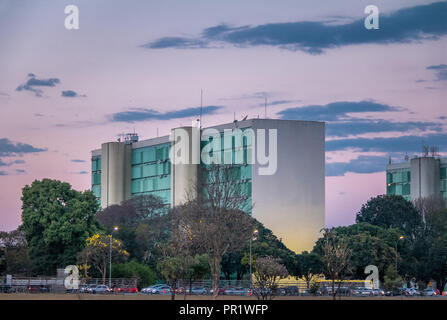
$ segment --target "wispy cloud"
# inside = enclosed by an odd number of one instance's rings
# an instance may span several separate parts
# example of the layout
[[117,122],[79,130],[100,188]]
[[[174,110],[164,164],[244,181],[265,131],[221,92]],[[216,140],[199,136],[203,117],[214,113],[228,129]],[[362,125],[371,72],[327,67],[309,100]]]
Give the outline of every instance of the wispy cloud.
[[81,95],[76,92],[72,90],[64,90],[66,91],[62,91],[61,94],[62,97],[74,98],[81,97],[86,97],[86,95]]
[[77,159],[71,159],[71,162],[80,163],[85,163],[86,161],[85,160]]
[[13,156],[20,155],[28,153],[35,153],[47,151],[47,149],[45,148],[36,148],[29,144],[18,142],[13,142],[6,138],[0,138],[0,156]]
[[447,34],[447,2],[442,1],[429,4],[400,9],[389,14],[380,14],[380,30],[367,30],[364,26],[364,18],[333,24],[322,21],[303,21],[284,23],[271,23],[255,26],[250,25],[235,27],[224,24],[218,25],[204,29],[200,36],[194,38],[176,37],[163,37],[142,46],[151,49],[163,49],[167,48],[186,49],[206,48],[219,46],[219,44],[228,44],[240,47],[261,46],[274,46],[291,50],[299,50],[313,54],[321,54],[327,49],[351,45],[367,44],[372,43],[379,44],[406,43],[428,39],[433,40]]
[[[425,69],[429,70],[433,70],[434,71],[438,81],[440,81],[447,80],[447,65],[445,64],[438,64],[440,65],[435,65],[429,66]],[[446,18],[447,20],[447,17]]]
[[396,107],[365,100],[359,102],[343,101],[335,102],[324,105],[314,105],[290,108],[278,112],[278,114],[282,119],[297,120],[333,121],[344,120],[342,119],[350,118],[348,114],[376,112],[383,112],[400,111],[404,109]]
[[[200,115],[200,107],[193,107],[191,108],[187,108],[174,111],[162,112],[157,111],[152,109],[142,108],[133,108],[126,111],[115,113],[109,116],[109,120],[113,122],[127,122],[131,123],[152,120],[167,120],[185,118],[196,116]],[[203,114],[213,114],[224,107],[220,106],[205,106],[201,109]]]
[[43,91],[42,89],[35,87],[54,87],[55,85],[60,83],[60,79],[56,78],[40,79],[36,78],[35,74],[29,72],[28,76],[28,80],[23,84],[19,85],[16,89],[18,91],[28,91],[32,92],[38,97],[42,97]]
[[344,176],[346,172],[359,173],[371,173],[384,171],[386,167],[387,162],[387,158],[382,156],[367,156],[361,155],[357,158],[351,160],[347,162],[338,162],[326,163],[326,176]]
[[352,149],[359,152],[384,152],[389,153],[393,152],[410,153],[416,153],[421,152],[423,144],[436,145],[442,150],[447,150],[447,133],[436,133],[432,134],[428,134],[423,136],[409,135],[405,135],[397,137],[390,137],[386,138],[382,137],[368,138],[360,138],[342,139],[326,141],[326,151],[336,151]]

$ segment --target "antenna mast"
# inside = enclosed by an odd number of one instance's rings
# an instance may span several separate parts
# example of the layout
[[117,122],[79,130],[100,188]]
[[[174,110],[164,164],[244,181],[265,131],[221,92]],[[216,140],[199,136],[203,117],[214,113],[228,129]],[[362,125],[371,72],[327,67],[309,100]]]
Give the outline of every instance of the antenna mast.
[[265,97],[265,119],[267,119],[267,97]]
[[202,124],[202,116],[203,100],[203,89],[201,89],[201,96],[200,111],[200,118],[199,122],[200,128],[201,130]]

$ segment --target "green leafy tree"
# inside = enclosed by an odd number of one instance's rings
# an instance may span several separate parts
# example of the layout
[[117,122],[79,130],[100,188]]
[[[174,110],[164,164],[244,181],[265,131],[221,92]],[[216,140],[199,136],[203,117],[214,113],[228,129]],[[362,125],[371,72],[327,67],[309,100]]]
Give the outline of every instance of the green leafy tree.
[[406,200],[402,196],[390,195],[381,195],[370,199],[366,204],[362,205],[361,210],[356,214],[356,223],[366,222],[386,229],[389,228],[396,228],[402,230],[409,239],[414,240],[423,229],[423,222],[421,216],[412,203]]
[[388,291],[394,290],[401,287],[404,281],[403,280],[392,265],[391,265],[386,269],[384,277],[384,289]]
[[0,232],[0,274],[4,275],[6,274],[27,276],[28,274],[29,276],[30,262],[27,251],[28,249],[24,233],[20,230],[15,230],[8,232]]
[[112,270],[112,278],[137,278],[140,289],[146,287],[150,285],[155,284],[157,277],[155,271],[151,269],[148,265],[140,263],[134,260],[126,263],[117,264],[113,265]]
[[296,255],[296,272],[297,278],[304,278],[306,282],[307,289],[309,289],[311,283],[315,278],[317,276],[322,273],[323,265],[321,256],[313,252],[310,253],[305,251],[300,254]]
[[177,286],[178,281],[184,279],[195,263],[193,258],[189,256],[182,256],[168,256],[158,262],[157,267],[163,277],[171,287],[171,300],[175,300],[175,297]]
[[72,189],[69,183],[44,178],[42,181],[35,180],[30,186],[26,185],[22,191],[22,224],[20,228],[25,234],[29,249],[29,256],[32,262],[32,270],[34,274],[55,274],[57,268],[62,268],[76,262],[76,255],[84,248],[86,239],[101,229],[99,224],[95,217],[98,206],[97,200],[91,191],[80,192]]

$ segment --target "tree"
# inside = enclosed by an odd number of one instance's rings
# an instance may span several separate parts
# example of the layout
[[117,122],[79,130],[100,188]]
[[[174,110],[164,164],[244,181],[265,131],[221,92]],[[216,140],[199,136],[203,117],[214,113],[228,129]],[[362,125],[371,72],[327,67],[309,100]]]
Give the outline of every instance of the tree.
[[265,257],[258,257],[253,264],[254,270],[253,277],[254,275],[254,291],[258,299],[263,300],[271,300],[275,295],[277,291],[279,280],[285,278],[289,275],[285,266],[279,263],[278,259],[275,259],[269,256]]
[[76,262],[76,255],[84,248],[86,238],[99,231],[101,227],[95,217],[98,206],[97,200],[91,191],[80,192],[72,189],[70,184],[56,180],[45,179],[41,181],[35,180],[30,186],[26,185],[22,190],[22,223],[20,230],[24,231],[29,248],[29,256],[32,262],[32,271],[36,274],[54,274],[57,268],[63,268]]
[[425,220],[427,214],[437,211],[441,210],[447,207],[447,201],[440,196],[428,196],[430,197],[426,197],[418,198],[413,201],[414,206],[424,220]]
[[403,280],[392,265],[391,265],[386,269],[384,277],[384,289],[388,291],[391,291],[401,287],[403,283]]
[[222,258],[226,253],[239,251],[245,247],[253,232],[254,228],[253,220],[246,212],[248,198],[237,176],[237,172],[232,166],[224,165],[212,165],[201,171],[203,183],[199,184],[198,190],[190,190],[188,202],[181,206],[177,207],[173,210],[174,224],[177,228],[171,232],[179,232],[187,240],[192,241],[193,245],[199,253],[206,253],[209,258],[210,269],[212,277],[213,295],[216,299],[218,292],[218,288],[221,272],[221,264]]
[[308,290],[310,287],[310,285],[314,278],[320,274],[321,274],[323,266],[322,263],[321,256],[313,252],[310,253],[305,251],[300,254],[296,255],[296,273],[297,277],[302,277],[305,279],[307,288]]
[[423,224],[421,216],[412,203],[406,200],[402,196],[390,195],[381,195],[370,199],[366,204],[362,205],[361,210],[356,214],[356,223],[366,222],[386,229],[389,228],[396,228],[402,230],[409,239],[414,240],[422,230]]
[[177,287],[178,280],[184,279],[188,272],[194,264],[194,259],[189,256],[180,256],[169,256],[158,262],[157,266],[160,272],[171,288],[171,300],[175,300],[175,296]]
[[148,266],[144,264],[138,262],[134,260],[124,263],[113,265],[112,272],[112,278],[138,278],[140,288],[148,286],[154,284],[156,281],[156,273]]
[[21,275],[23,276],[28,275],[30,267],[30,262],[28,256],[27,249],[28,249],[26,240],[23,231],[19,230],[15,230],[8,232],[0,232],[0,274],[4,274]]
[[161,198],[153,195],[142,195],[130,199],[123,202],[119,205],[112,205],[97,213],[97,217],[108,233],[112,231],[115,226],[119,227],[117,235],[123,243],[129,253],[130,259],[135,259],[149,263],[155,268],[157,259],[153,256],[159,257],[161,253],[157,248],[160,242],[167,242],[167,228],[169,224],[166,218],[167,207]]
[[[189,281],[189,291],[191,294],[192,290],[192,285],[193,281],[205,278],[207,275],[208,277],[210,273],[209,260],[208,256],[205,254],[200,255],[196,254],[190,264],[190,267],[186,270],[185,275],[185,279]],[[186,287],[185,289],[185,300],[186,298]]]
[[124,260],[129,256],[128,252],[124,249],[120,240],[111,237],[111,235],[96,234],[86,239],[86,247],[79,253],[78,258],[83,264],[91,264],[101,275],[104,285],[106,280],[107,270],[110,260],[110,249],[112,256],[112,263]]
[[[325,273],[331,279],[333,300],[335,300],[338,291],[343,280],[349,275],[351,267],[350,263],[351,251],[348,247],[348,243],[346,237],[337,236],[333,229],[325,229],[323,239],[323,248],[322,246],[323,254],[322,259]],[[339,283],[336,291],[335,289],[335,281]]]

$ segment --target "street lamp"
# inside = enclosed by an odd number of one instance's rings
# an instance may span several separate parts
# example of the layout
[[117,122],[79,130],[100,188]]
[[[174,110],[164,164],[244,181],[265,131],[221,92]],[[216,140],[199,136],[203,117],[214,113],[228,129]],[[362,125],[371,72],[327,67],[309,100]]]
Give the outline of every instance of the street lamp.
[[397,245],[399,240],[403,240],[404,238],[405,237],[401,235],[398,240],[395,241],[395,254],[396,252],[395,261],[395,269],[397,273],[397,265],[398,253],[398,249]]
[[257,240],[257,236],[259,232],[256,228],[253,232],[252,236],[250,238],[250,271],[249,270],[250,276],[250,289],[252,289],[252,241],[253,241]]
[[113,232],[117,231],[120,229],[116,226],[115,226],[110,236],[109,255],[109,288],[111,288],[111,282],[112,264],[112,244]]

